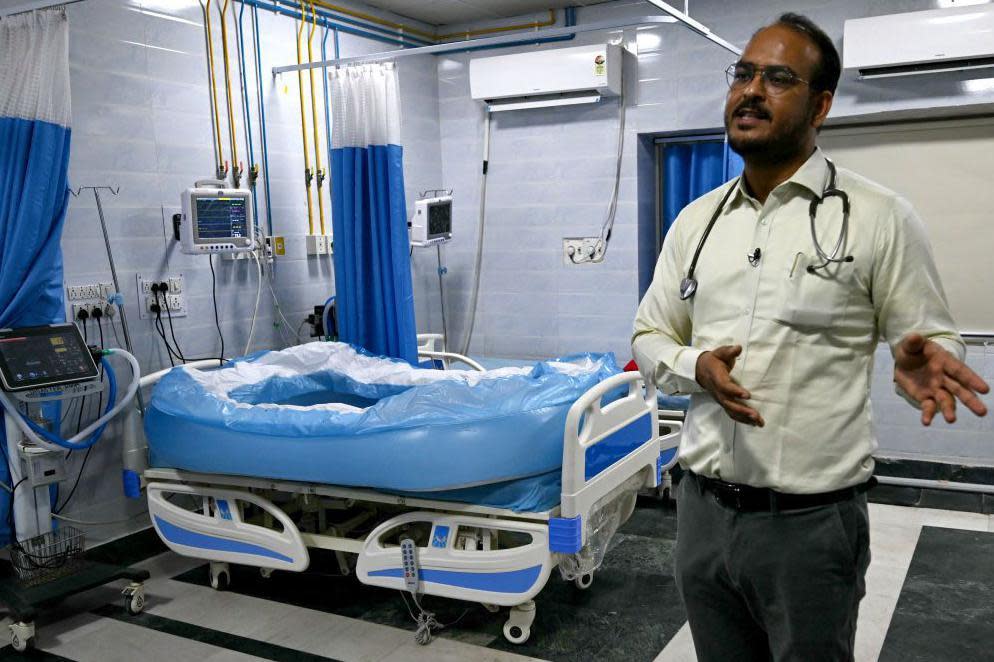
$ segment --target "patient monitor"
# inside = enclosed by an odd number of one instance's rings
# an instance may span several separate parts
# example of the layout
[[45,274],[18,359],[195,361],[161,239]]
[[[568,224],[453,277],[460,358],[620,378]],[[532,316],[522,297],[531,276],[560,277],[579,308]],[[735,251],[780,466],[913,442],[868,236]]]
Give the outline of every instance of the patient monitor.
[[416,200],[414,214],[408,223],[411,245],[417,247],[424,247],[446,242],[452,238],[452,198],[451,191],[435,190],[422,195],[422,199]]
[[254,222],[250,190],[204,187],[205,182],[197,182],[196,186],[185,191],[182,195],[182,217],[180,223],[180,239],[183,252],[191,254],[234,253],[251,251],[254,247]]

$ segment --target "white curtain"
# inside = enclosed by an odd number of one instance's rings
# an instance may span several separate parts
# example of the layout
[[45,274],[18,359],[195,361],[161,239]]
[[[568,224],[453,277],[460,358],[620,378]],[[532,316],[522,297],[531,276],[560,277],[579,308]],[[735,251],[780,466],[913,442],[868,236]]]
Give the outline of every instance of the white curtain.
[[49,10],[26,12],[0,20],[0,116],[45,121],[68,127],[70,120],[70,97],[68,59],[68,22],[63,8]]
[[400,145],[400,96],[397,69],[393,63],[384,63],[341,67],[332,69],[328,72],[332,112],[332,148],[365,147],[372,145]]

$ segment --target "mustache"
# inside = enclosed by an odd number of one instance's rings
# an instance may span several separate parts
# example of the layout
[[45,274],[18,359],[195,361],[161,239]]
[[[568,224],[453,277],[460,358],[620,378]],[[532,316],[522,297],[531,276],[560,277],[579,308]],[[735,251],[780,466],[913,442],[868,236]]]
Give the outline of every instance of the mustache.
[[752,101],[745,101],[735,108],[732,115],[735,116],[744,111],[751,111],[764,118],[769,119],[771,115],[770,111],[761,105]]

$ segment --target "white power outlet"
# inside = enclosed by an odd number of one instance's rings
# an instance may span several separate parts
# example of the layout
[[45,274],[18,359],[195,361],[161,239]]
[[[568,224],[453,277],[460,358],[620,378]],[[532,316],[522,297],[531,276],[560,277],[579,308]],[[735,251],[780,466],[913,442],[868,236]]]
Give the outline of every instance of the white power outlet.
[[583,237],[579,238],[563,238],[563,254],[564,264],[569,265],[590,264],[602,262],[604,257],[604,242],[598,237]]
[[317,256],[326,255],[330,253],[331,238],[325,235],[306,235],[306,250],[308,256]]
[[168,306],[168,314],[173,318],[187,316],[184,274],[162,275],[153,277],[138,274],[137,281],[138,300],[145,303],[139,309],[139,319],[155,319],[156,315],[152,310],[152,306],[156,303],[156,295],[152,291],[152,285],[167,283],[167,292],[158,292],[158,305],[163,309],[159,312],[164,318],[167,314],[166,310]]

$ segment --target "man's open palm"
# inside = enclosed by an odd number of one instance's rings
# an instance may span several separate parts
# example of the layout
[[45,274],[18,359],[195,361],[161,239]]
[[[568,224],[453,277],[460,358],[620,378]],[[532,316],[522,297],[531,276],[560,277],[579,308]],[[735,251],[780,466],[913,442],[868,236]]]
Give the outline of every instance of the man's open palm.
[[927,340],[919,334],[910,334],[901,340],[896,350],[894,378],[898,386],[921,405],[921,420],[924,426],[930,425],[938,409],[949,424],[956,420],[956,399],[960,400],[968,409],[978,416],[985,416],[988,410],[977,395],[989,393],[989,386],[981,377],[937,343]]

